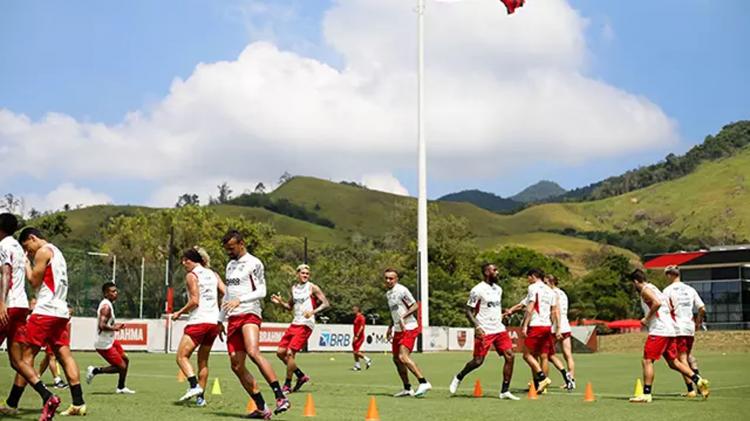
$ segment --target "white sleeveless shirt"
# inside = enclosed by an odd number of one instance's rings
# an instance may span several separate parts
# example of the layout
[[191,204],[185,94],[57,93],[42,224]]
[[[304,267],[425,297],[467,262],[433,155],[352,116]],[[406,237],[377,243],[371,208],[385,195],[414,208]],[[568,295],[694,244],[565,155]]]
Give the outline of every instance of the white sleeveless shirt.
[[304,317],[304,312],[312,312],[317,305],[313,292],[312,283],[309,281],[303,284],[297,283],[292,287],[293,313],[294,317],[292,323],[294,325],[301,325],[313,328],[315,324],[315,317],[314,315],[309,318]]
[[[661,305],[656,313],[649,322],[648,327],[648,331],[649,335],[663,337],[672,337],[676,336],[676,328],[674,319],[672,313],[669,300],[657,287],[647,282],[643,287],[652,291],[661,304]],[[645,316],[649,312],[650,308],[641,297],[641,305]]]
[[31,314],[36,314],[67,319],[70,317],[67,302],[68,283],[66,262],[64,257],[60,250],[55,246],[48,243],[42,248],[49,248],[53,253],[45,271],[44,278],[37,295],[37,303]]
[[[115,340],[115,332],[110,330],[100,330],[97,325],[97,338],[95,342],[95,349],[106,350],[112,347]],[[97,324],[103,308],[109,307],[111,311],[111,315],[106,324],[109,328],[115,326],[115,314],[114,307],[111,301],[104,297],[100,303],[97,310]]]
[[26,281],[25,260],[25,254],[20,244],[12,236],[8,236],[0,241],[0,268],[4,265],[8,265],[11,270],[10,282],[5,300],[6,304],[8,308],[28,308],[28,300],[25,288]]
[[218,323],[220,310],[218,304],[218,275],[213,271],[198,264],[191,273],[196,276],[198,281],[199,303],[197,308],[193,309],[188,318],[187,325],[204,324],[214,324]]

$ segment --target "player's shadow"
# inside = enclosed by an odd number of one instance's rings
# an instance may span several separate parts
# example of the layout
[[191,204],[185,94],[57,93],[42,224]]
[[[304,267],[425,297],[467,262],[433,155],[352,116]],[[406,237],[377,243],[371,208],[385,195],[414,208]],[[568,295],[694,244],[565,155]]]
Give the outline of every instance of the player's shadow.
[[247,418],[247,414],[241,414],[230,412],[225,412],[215,411],[210,413],[212,414],[212,415],[217,417],[228,418],[232,418],[245,419]]
[[110,395],[114,395],[117,393],[113,392],[91,392],[86,394],[95,395],[103,395],[105,396]]

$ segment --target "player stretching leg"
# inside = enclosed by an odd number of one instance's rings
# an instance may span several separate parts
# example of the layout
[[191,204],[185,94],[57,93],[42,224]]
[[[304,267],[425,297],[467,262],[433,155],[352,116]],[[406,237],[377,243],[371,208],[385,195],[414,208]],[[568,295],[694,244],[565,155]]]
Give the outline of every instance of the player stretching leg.
[[558,287],[559,280],[554,275],[548,274],[544,277],[545,282],[553,291],[556,295],[556,304],[558,311],[559,330],[555,325],[552,331],[559,332],[554,339],[561,345],[562,352],[567,366],[567,371],[565,371],[565,367],[559,359],[555,356],[549,356],[553,363],[561,372],[565,380],[565,385],[562,387],[569,391],[575,390],[575,364],[572,353],[571,334],[571,329],[567,315],[568,311],[568,298],[565,292]]
[[645,273],[641,270],[637,269],[629,275],[641,297],[641,304],[644,314],[641,324],[648,327],[649,334],[645,344],[642,363],[643,367],[643,395],[631,398],[630,402],[641,403],[648,403],[652,401],[652,389],[654,378],[654,363],[663,355],[670,368],[679,372],[693,381],[705,399],[709,394],[709,381],[702,378],[691,370],[689,366],[684,364],[677,359],[676,327],[673,319],[669,299],[656,286],[647,282]]
[[[221,332],[223,326],[220,322],[220,301],[225,293],[225,286],[218,274],[206,267],[208,263],[206,258],[197,249],[188,249],[183,254],[182,263],[187,273],[185,278],[188,301],[182,308],[173,314],[172,319],[177,320],[184,314],[189,314],[188,321],[179,344],[176,359],[178,366],[188,380],[190,388],[179,401],[184,401],[196,397],[196,404],[201,407],[206,405],[204,393],[206,389],[209,375],[208,364],[211,349],[216,338]],[[189,358],[198,347],[198,376],[196,377]]]
[[465,376],[482,365],[490,348],[494,346],[499,355],[502,355],[505,361],[503,371],[503,378],[502,387],[499,395],[499,399],[520,400],[509,391],[513,371],[514,359],[511,339],[502,321],[502,289],[498,284],[497,267],[492,264],[485,264],[481,267],[484,280],[472,288],[465,310],[467,318],[475,327],[475,333],[473,357],[453,379],[449,388],[451,394],[455,394],[459,385]]
[[[293,312],[294,316],[292,323],[285,332],[278,346],[277,356],[287,367],[285,382],[282,389],[285,394],[298,391],[306,383],[311,379],[301,371],[297,365],[295,357],[297,352],[301,351],[307,343],[308,339],[312,333],[315,323],[315,314],[329,308],[330,304],[321,289],[315,284],[309,281],[310,269],[308,265],[302,264],[296,268],[297,282],[292,288],[292,294],[289,300],[285,301],[281,296],[274,294],[271,298],[272,302],[284,308]],[[293,389],[291,385],[293,374],[297,379]]]
[[351,308],[355,315],[353,325],[353,338],[352,343],[353,355],[355,363],[352,369],[354,371],[360,371],[361,367],[359,361],[361,359],[365,359],[366,369],[370,368],[372,363],[371,359],[361,352],[361,348],[365,340],[365,330],[366,320],[364,315],[362,314],[359,306],[356,305]]
[[39,394],[44,403],[40,420],[49,420],[54,417],[56,409],[61,403],[60,398],[52,394],[41,381],[33,366],[33,360],[43,345],[51,346],[55,354],[62,365],[69,384],[73,402],[71,407],[61,414],[66,415],[85,415],[86,409],[79,377],[79,368],[70,350],[70,339],[67,329],[69,318],[69,311],[66,301],[67,297],[68,283],[66,262],[60,250],[46,241],[40,231],[28,226],[20,232],[19,241],[27,253],[34,261],[33,267],[27,262],[26,266],[27,280],[37,291],[37,303],[27,323],[27,348],[23,351],[24,358],[19,364],[20,372]]
[[[0,344],[7,339],[7,349],[10,366],[17,371],[19,364],[23,357],[26,321],[29,311],[29,305],[25,289],[26,276],[25,265],[25,254],[21,246],[12,236],[18,228],[17,218],[12,214],[4,213],[0,215]],[[0,415],[18,415],[18,405],[24,390],[26,382],[20,374],[16,373],[11,390],[4,406],[0,405]]]
[[258,368],[272,389],[276,399],[275,413],[283,413],[291,407],[279,384],[278,379],[271,366],[259,351],[261,317],[262,313],[261,301],[266,295],[266,286],[263,263],[257,258],[248,253],[242,234],[235,230],[231,230],[222,239],[223,246],[230,259],[226,268],[226,300],[222,307],[228,316],[227,345],[232,369],[244,388],[256,403],[257,409],[247,417],[254,418],[270,419],[271,413],[266,405],[256,381],[245,366],[245,360],[248,356]]
[[[393,395],[397,397],[412,396],[420,397],[425,395],[433,386],[425,379],[420,369],[412,359],[410,355],[412,351],[419,333],[419,325],[414,314],[418,311],[418,306],[410,291],[402,285],[398,283],[399,275],[397,271],[389,268],[384,271],[385,287],[387,291],[386,296],[392,320],[387,330],[387,338],[392,341],[392,348],[393,360],[403,384],[403,390]],[[419,385],[415,393],[411,388],[408,376],[408,370],[417,377]]]
[[109,365],[105,367],[88,366],[86,378],[87,384],[91,383],[95,376],[101,374],[118,374],[118,381],[115,394],[134,394],[134,391],[126,387],[126,381],[129,364],[129,359],[121,345],[115,338],[115,333],[123,328],[123,324],[116,324],[114,304],[118,297],[118,290],[114,282],[105,282],[102,287],[103,298],[97,309],[97,339],[95,343],[95,349]]
[[[694,373],[698,374],[697,363],[692,354],[695,332],[701,325],[705,316],[705,305],[695,289],[688,285],[681,282],[678,266],[668,266],[665,270],[665,275],[671,283],[664,289],[663,294],[669,299],[674,311],[677,334],[676,340],[679,361],[690,368]],[[692,379],[684,376],[687,392],[686,397],[693,398],[697,396]]]

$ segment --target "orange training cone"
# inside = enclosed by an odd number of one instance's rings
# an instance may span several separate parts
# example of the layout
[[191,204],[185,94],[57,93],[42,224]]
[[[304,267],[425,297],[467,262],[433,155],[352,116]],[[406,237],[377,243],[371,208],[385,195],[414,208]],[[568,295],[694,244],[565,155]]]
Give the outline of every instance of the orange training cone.
[[186,381],[186,378],[182,370],[180,369],[177,374],[177,381],[180,383],[182,383]]
[[306,402],[304,407],[303,414],[304,417],[314,417],[316,416],[316,412],[313,400],[311,393],[308,393],[307,396]]
[[473,396],[478,398],[483,396],[483,392],[481,384],[479,379],[477,379],[475,383],[474,389]]
[[254,400],[251,397],[248,402],[246,407],[246,411],[247,413],[251,413],[257,409],[257,405],[256,405]]
[[377,408],[376,401],[374,396],[372,396],[369,405],[366,416],[365,421],[380,421],[379,413]]
[[530,383],[528,394],[528,399],[533,400],[537,400],[538,396],[535,384],[533,380]]
[[594,395],[592,386],[591,382],[588,382],[585,389],[584,397],[584,401],[587,402],[593,402],[596,400]]

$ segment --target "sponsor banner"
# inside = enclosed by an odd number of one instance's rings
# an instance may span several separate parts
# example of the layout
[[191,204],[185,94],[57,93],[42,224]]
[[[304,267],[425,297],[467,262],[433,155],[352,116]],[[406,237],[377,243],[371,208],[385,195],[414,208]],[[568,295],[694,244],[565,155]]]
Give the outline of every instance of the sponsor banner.
[[453,351],[473,351],[474,329],[470,328],[448,328],[448,350]]
[[124,324],[123,328],[117,332],[116,331],[115,338],[123,347],[128,346],[140,346],[147,350],[148,344],[148,323],[137,323],[129,322]]
[[[153,347],[160,346],[160,351],[164,350],[164,345],[163,337],[164,333],[163,326],[161,330],[162,339],[160,342],[155,339],[153,333],[154,330],[153,325],[164,324],[158,320],[130,320],[122,321],[118,320],[117,323],[123,323],[125,326],[122,330],[116,333],[116,338],[122,343],[124,350],[138,351],[157,350]],[[71,322],[71,349],[76,350],[95,350],[94,346],[97,337],[98,323],[97,318],[72,317]]]
[[[267,323],[263,322],[261,326],[260,337],[260,350],[264,352],[275,351],[283,335],[289,324],[285,323]],[[179,320],[170,323],[171,329],[169,349],[170,352],[176,352],[177,348],[182,337],[184,329],[187,324],[187,320]],[[226,337],[222,342],[218,337],[212,346],[212,352],[227,352]]]
[[[329,325],[316,325],[312,333],[308,342],[308,351],[316,351],[352,352],[353,329],[352,325]],[[387,339],[386,335],[387,331],[387,326],[379,326],[367,325],[364,332],[365,340],[361,350],[365,352],[386,351],[391,350],[391,343]]]
[[449,333],[448,332],[449,329],[445,327],[438,327],[430,326],[425,330],[424,334],[426,339],[424,342],[425,346],[424,345],[425,350],[430,351],[444,351],[448,350]]

